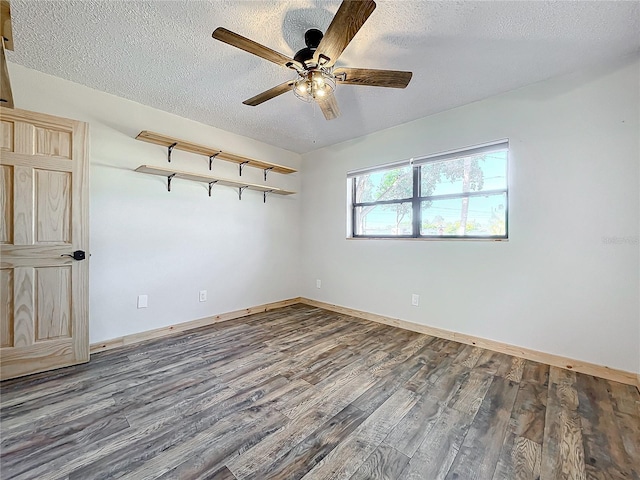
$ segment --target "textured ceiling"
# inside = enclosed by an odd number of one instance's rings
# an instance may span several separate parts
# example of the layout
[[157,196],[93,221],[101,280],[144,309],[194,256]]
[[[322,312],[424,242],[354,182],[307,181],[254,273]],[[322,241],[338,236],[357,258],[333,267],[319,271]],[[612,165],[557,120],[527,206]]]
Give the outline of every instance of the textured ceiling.
[[212,39],[213,30],[220,25],[290,56],[304,46],[304,32],[311,27],[326,30],[341,1],[337,0],[253,1],[36,1],[12,0],[15,51],[7,53],[9,60],[37,70],[297,152],[305,152],[350,139],[640,50],[640,2],[539,2],[531,1],[497,2],[378,0],[376,9],[341,57],[337,66],[407,70],[415,72],[407,90],[343,85],[335,91],[343,115],[328,122],[317,108],[286,93],[257,107],[243,106],[242,101],[296,76],[294,72]]

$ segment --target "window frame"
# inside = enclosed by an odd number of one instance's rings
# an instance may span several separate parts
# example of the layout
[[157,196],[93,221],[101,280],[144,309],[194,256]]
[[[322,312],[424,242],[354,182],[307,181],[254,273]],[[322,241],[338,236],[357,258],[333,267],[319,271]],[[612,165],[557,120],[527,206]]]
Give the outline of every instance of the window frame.
[[[434,240],[442,239],[453,240],[478,240],[505,241],[509,239],[509,183],[510,151],[508,139],[481,145],[427,156],[400,162],[396,162],[363,169],[347,173],[347,180],[351,182],[350,189],[351,199],[349,203],[351,214],[351,223],[349,227],[348,238],[359,239],[411,239]],[[482,197],[505,194],[505,235],[421,235],[422,217],[422,202],[436,200]],[[421,195],[421,166],[436,162],[451,161],[481,153],[487,153],[506,150],[506,162],[505,175],[506,185],[504,189],[496,189],[424,196]],[[412,209],[412,235],[365,235],[356,233],[357,218],[357,208],[369,206],[411,203]],[[412,170],[413,195],[407,198],[364,202],[356,202],[356,178],[363,175],[400,168],[410,166]]]

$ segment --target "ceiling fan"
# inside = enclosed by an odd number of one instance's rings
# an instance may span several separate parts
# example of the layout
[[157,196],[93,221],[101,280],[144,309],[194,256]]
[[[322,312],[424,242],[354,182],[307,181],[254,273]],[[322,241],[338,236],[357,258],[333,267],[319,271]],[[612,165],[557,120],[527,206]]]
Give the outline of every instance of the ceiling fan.
[[297,71],[296,79],[288,81],[259,94],[243,102],[245,105],[255,106],[293,89],[296,97],[308,102],[315,101],[319,106],[327,120],[337,118],[340,113],[334,93],[336,83],[341,84],[360,85],[399,88],[405,88],[411,79],[413,72],[340,67],[334,68],[335,64],[344,50],[377,6],[373,0],[343,0],[337,12],[324,35],[320,30],[310,29],[305,34],[306,47],[297,52],[293,59],[240,35],[221,27],[217,28],[213,33],[213,38],[275,63]]

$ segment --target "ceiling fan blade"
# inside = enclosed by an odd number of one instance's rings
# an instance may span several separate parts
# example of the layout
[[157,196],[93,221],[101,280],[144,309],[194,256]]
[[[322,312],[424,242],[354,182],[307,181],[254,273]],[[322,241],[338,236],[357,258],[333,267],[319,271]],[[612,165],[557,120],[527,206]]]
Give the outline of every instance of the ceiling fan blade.
[[291,65],[296,65],[302,68],[302,66],[291,58],[247,38],[219,26],[213,33],[212,37],[217,40],[221,41],[255,55],[277,64],[288,67]]
[[291,90],[294,83],[293,81],[288,81],[259,94],[249,99],[244,101],[243,104],[251,106],[256,106],[264,102]]
[[340,111],[334,94],[330,94],[323,97],[316,97],[315,100],[320,107],[324,115],[326,120],[331,120],[336,118],[340,115]]
[[[342,84],[364,85],[369,86],[399,88],[405,88],[409,83],[412,77],[412,72],[387,70],[366,69],[358,68],[345,68],[341,67],[334,70],[333,74],[337,77],[337,81]],[[341,74],[345,76],[344,80],[340,79]]]
[[329,67],[335,64],[341,54],[377,6],[373,0],[343,0],[343,1],[322,39],[314,55],[314,61],[320,64],[320,55],[330,58],[323,66]]

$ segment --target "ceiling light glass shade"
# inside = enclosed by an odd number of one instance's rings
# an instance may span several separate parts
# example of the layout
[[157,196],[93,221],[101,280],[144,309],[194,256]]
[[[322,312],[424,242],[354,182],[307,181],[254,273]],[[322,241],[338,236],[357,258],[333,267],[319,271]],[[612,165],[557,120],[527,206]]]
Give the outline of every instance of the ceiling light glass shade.
[[336,83],[334,78],[330,71],[323,69],[308,71],[295,81],[293,88],[294,94],[300,99],[306,102],[310,102],[315,99],[324,97],[332,94],[335,89]]

